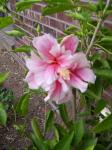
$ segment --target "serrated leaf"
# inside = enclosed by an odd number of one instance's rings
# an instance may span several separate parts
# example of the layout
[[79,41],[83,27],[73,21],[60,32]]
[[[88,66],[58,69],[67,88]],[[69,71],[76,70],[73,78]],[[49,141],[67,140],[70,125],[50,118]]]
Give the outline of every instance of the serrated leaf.
[[93,128],[93,131],[97,133],[108,130],[112,128],[112,114],[110,115],[106,118],[100,123]]
[[13,24],[13,20],[11,16],[7,16],[5,17],[0,17],[0,28],[3,28],[9,26],[11,24]]
[[14,50],[14,52],[30,52],[34,49],[30,46],[26,45],[23,45],[19,47]]

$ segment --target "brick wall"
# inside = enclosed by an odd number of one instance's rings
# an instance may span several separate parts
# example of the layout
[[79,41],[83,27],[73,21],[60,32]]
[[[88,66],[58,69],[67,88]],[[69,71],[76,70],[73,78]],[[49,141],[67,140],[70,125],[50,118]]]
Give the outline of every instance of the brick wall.
[[[42,17],[41,14],[42,7],[43,7],[46,5],[42,3],[36,3],[38,4],[34,4],[31,9],[28,9],[23,12],[15,12],[16,17],[15,18],[15,23],[16,27],[17,27],[23,30],[29,35],[32,37],[37,35],[36,29],[35,29],[38,24],[40,25],[42,32],[41,34],[45,33],[49,33],[56,37],[63,36],[64,34],[63,32],[65,28],[72,24],[77,24],[77,21],[75,21],[70,18],[64,13],[60,13],[49,16]],[[104,23],[107,27],[112,28],[112,16],[109,16],[105,23]],[[12,8],[14,9],[15,4],[15,0],[10,0],[11,2]],[[17,42],[22,42],[21,39],[18,39]],[[83,2],[87,2],[87,0],[82,0]],[[24,36],[24,41],[26,41],[25,38]],[[30,42],[27,38],[28,43]],[[96,19],[94,16],[93,19]]]
[[[70,25],[75,24],[77,24],[77,21],[74,21],[70,18],[64,13],[60,13],[49,16],[42,17],[41,14],[42,7],[43,7],[46,5],[42,3],[34,4],[31,9],[28,9],[23,12],[16,12],[14,11],[15,1],[16,0],[10,0],[12,5],[13,10],[15,13],[15,26],[21,29],[27,33],[30,37],[33,37],[38,35],[35,28],[38,26],[36,25],[40,25],[42,32],[40,34],[46,33],[50,33],[54,36],[57,37],[62,36],[64,35],[63,30]],[[30,45],[31,44],[31,40],[27,37],[24,37],[21,39],[18,38],[16,41],[16,46],[20,46],[22,44],[26,44]],[[112,29],[112,16],[110,15],[104,23],[104,25]],[[112,87],[111,87],[108,89],[109,90],[104,92],[104,96],[106,99],[112,97],[111,90],[112,92]],[[83,2],[87,2],[87,0],[82,0]],[[94,16],[93,19],[96,19]]]

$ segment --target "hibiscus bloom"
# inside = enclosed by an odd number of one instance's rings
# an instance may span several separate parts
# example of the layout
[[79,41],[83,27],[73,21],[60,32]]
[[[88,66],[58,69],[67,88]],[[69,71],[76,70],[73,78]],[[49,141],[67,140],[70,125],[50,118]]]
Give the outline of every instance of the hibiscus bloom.
[[29,70],[29,71],[25,79],[31,89],[36,89],[40,86],[45,89],[48,93],[48,95],[45,99],[45,101],[49,100],[49,99],[53,100],[57,103],[61,103],[70,100],[72,97],[72,88],[74,87],[78,89],[82,92],[85,92],[87,89],[88,83],[94,83],[96,78],[96,77],[93,72],[90,68],[90,64],[85,55],[86,54],[80,53],[82,52],[77,53],[76,51],[78,44],[78,38],[73,35],[66,36],[61,42],[62,43],[58,44],[55,38],[48,34],[38,37],[34,38],[33,42],[33,46],[37,49],[39,56],[37,56],[33,53],[31,54],[31,58],[27,58],[26,61],[26,65]]

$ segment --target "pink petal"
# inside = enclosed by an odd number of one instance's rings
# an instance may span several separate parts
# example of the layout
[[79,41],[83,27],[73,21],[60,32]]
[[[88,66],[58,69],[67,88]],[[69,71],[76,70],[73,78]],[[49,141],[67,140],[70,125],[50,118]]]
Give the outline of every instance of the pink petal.
[[26,75],[25,81],[27,82],[30,89],[37,89],[38,88],[38,84],[35,79],[35,74],[32,72],[28,72],[27,77]]
[[36,55],[32,52],[31,54],[31,58],[27,58],[25,59],[26,65],[29,70],[33,72],[36,71],[37,71],[46,67],[46,63],[43,61]]
[[78,89],[83,93],[87,90],[88,85],[89,84],[83,81],[78,77],[76,75],[72,75],[71,79],[68,81],[67,82],[73,87],[77,88]]
[[72,99],[72,92],[71,92],[69,88],[69,90],[65,92],[63,89],[63,87],[62,82],[61,84],[58,80],[56,81],[52,84],[50,89],[49,90],[48,95],[45,99],[45,101],[52,100],[56,102],[58,104],[66,102]]
[[72,64],[71,65],[71,66],[73,69],[78,68],[90,67],[90,63],[87,59],[85,54],[81,52],[80,53],[76,53],[74,54],[72,59],[74,60]]
[[57,79],[57,75],[56,72],[57,68],[56,65],[49,65],[46,69],[44,73],[44,76],[47,84],[51,84],[52,83]]
[[91,69],[87,68],[82,68],[78,70],[77,69],[76,74],[83,80],[91,83],[95,83],[96,77],[94,73]]
[[77,37],[73,35],[71,35],[64,37],[64,38],[61,42],[61,47],[63,47],[64,45],[65,50],[69,50],[73,53],[76,51],[79,41]]
[[48,52],[52,49],[53,46],[57,44],[56,39],[51,36],[52,35],[46,34],[44,35],[39,37],[35,37],[33,40],[33,46],[37,49],[39,54],[40,54],[41,57],[49,59],[52,59],[52,55]]
[[69,53],[64,53],[66,54],[63,54],[57,58],[57,60],[60,66],[63,67],[67,67],[71,66],[74,62],[73,56]]
[[50,55],[51,53],[54,57],[58,57],[61,53],[61,49],[59,45],[60,44],[55,44],[57,45],[54,45],[50,51]]

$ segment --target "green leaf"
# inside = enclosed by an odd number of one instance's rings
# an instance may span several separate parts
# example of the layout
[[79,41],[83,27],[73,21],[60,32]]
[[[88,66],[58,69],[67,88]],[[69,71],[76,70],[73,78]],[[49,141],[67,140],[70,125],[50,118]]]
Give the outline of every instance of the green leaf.
[[36,117],[34,117],[31,122],[32,129],[34,133],[34,134],[38,140],[39,139],[42,140],[43,138],[43,137],[39,128],[39,126],[38,121]]
[[66,105],[65,104],[61,104],[60,106],[59,104],[59,109],[60,115],[65,124],[68,126],[69,119],[68,114],[66,107]]
[[106,102],[103,100],[99,100],[98,103],[97,103],[94,111],[96,112],[94,113],[100,113],[102,109],[106,106]]
[[74,140],[75,144],[78,145],[82,139],[84,135],[84,125],[83,120],[81,120],[77,121],[74,125],[74,132],[75,130],[74,134],[75,132],[74,137],[75,137]]
[[64,136],[62,140],[60,140],[58,144],[55,146],[54,150],[70,150],[71,145],[74,134],[74,131],[71,132]]
[[43,0],[22,0],[16,3],[16,11],[22,11],[26,9],[31,7],[34,3],[41,2]]
[[4,108],[2,103],[0,103],[0,124],[1,124],[5,126],[6,126],[7,118],[7,114]]
[[110,69],[94,69],[94,71],[96,75],[101,77],[108,78],[112,79],[112,70]]
[[31,134],[31,139],[34,144],[38,149],[39,150],[49,150],[48,147],[44,142],[44,141],[37,139],[35,135],[32,133]]
[[93,129],[93,131],[97,133],[108,130],[112,128],[112,114],[110,115],[104,119],[101,123],[97,124]]
[[95,94],[97,93],[93,93],[95,92],[93,91],[89,89],[88,89],[86,93],[85,93],[87,97],[92,98],[96,99],[94,100],[99,100],[101,98]]
[[16,130],[21,136],[24,135],[26,129],[26,125],[24,124],[14,124],[13,126]]
[[36,94],[41,95],[45,93],[45,91],[41,88],[37,88],[39,89],[31,89],[30,91]]
[[53,119],[54,119],[54,115],[53,111],[48,111],[46,116],[45,125],[45,131],[48,131],[52,129],[54,124]]
[[5,73],[0,73],[0,85],[4,83],[7,79],[9,76],[9,72]]
[[96,145],[94,150],[106,150],[104,146],[100,144],[98,144]]
[[100,100],[102,95],[103,88],[102,81],[101,79],[97,77],[96,82],[95,80],[95,84],[91,84],[85,94],[85,95],[91,99]]
[[6,13],[6,8],[5,10],[3,6],[0,6],[0,12]]
[[69,4],[73,3],[72,0],[44,0],[46,3],[54,5],[52,4]]
[[53,150],[55,146],[57,143],[58,142],[54,139],[50,140],[52,139],[46,141],[46,142],[49,147],[49,150]]
[[97,139],[89,139],[85,140],[85,145],[83,150],[94,150],[95,147],[97,142]]
[[69,16],[75,19],[85,21],[86,19],[81,13],[73,12],[69,12],[68,15]]
[[91,2],[89,2],[88,6],[89,4],[89,9],[91,9],[91,10],[96,12],[97,10],[97,8],[96,4],[95,4]]
[[15,30],[9,31],[5,31],[6,34],[10,36],[19,37],[21,37],[25,35],[26,34],[22,31],[14,29]]
[[14,52],[30,52],[34,49],[30,46],[27,45],[23,45],[19,47],[15,49],[14,48]]
[[58,124],[55,124],[56,129],[57,128],[59,135],[60,140],[62,138],[67,134],[67,130],[62,126]]
[[112,42],[112,36],[106,36],[102,38],[101,41],[102,42],[109,42],[107,41]]
[[22,116],[25,116],[28,112],[29,100],[30,96],[29,93],[27,93],[23,95],[18,103],[17,103],[15,108],[16,112]]
[[7,16],[5,17],[0,17],[0,28],[3,28],[9,26],[11,24],[13,24],[13,20],[11,16]]
[[45,15],[50,15],[56,13],[62,12],[66,10],[70,10],[74,8],[74,6],[70,4],[66,4],[62,3],[60,4],[53,5],[51,6],[49,5],[43,8],[42,13],[45,17]]
[[37,33],[40,33],[41,31],[40,25],[39,24],[36,28]]

